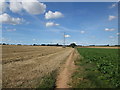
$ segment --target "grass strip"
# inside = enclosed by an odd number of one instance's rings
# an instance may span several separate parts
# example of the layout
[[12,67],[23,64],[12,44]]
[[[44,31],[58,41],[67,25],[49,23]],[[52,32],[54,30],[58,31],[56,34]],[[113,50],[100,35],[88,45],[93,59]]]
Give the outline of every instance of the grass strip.
[[55,85],[56,81],[57,71],[56,69],[55,71],[53,71],[47,75],[43,77],[42,78],[40,82],[40,84],[37,88],[37,89],[42,88],[55,88],[57,86]]

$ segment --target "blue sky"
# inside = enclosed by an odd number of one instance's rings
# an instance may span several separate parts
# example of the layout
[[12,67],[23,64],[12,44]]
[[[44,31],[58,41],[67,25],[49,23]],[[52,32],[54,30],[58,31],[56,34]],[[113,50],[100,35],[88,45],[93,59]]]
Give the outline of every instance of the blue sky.
[[[111,45],[118,44],[118,37],[120,34],[118,31],[118,10],[117,3],[111,2],[79,2],[75,3],[71,2],[60,2],[62,3],[56,2],[44,2],[43,4],[47,7],[42,8],[41,6],[41,12],[36,13],[38,12],[32,13],[34,12],[34,8],[33,6],[33,11],[26,11],[30,9],[28,7],[28,9],[24,7],[24,9],[15,11],[14,7],[11,7],[14,9],[10,9],[9,7],[4,10],[6,11],[2,11],[1,15],[5,16],[5,17],[9,15],[10,17],[15,19],[14,22],[9,20],[9,22],[4,20],[0,22],[2,22],[2,38],[3,42],[12,44],[12,43],[16,44],[20,43],[25,44],[35,44],[33,43],[39,44],[46,43],[44,44],[51,43],[56,43],[63,44],[63,34],[65,31],[66,43],[67,44],[71,44],[69,43],[75,42],[76,44],[85,45],[96,44],[94,45],[109,44]],[[19,22],[20,23],[16,23],[15,20]],[[7,3],[8,6],[11,3]],[[19,20],[15,18],[19,18],[21,20]]]

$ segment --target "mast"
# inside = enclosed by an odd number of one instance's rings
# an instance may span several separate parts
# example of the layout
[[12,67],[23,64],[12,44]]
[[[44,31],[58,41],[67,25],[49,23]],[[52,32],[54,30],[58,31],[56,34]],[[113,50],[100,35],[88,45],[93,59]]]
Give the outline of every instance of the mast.
[[65,48],[65,31],[64,33],[64,42],[63,43]]

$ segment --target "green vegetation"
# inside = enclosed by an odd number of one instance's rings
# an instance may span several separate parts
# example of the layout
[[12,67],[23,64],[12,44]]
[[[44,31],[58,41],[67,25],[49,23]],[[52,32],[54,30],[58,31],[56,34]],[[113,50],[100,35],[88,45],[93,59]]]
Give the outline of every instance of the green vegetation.
[[80,55],[80,59],[75,61],[75,63],[78,67],[76,71],[73,75],[72,77],[73,81],[72,82],[72,86],[76,88],[116,88],[120,87],[120,82],[118,70],[118,60],[120,60],[118,52],[118,49],[109,49],[93,48],[79,48],[77,49],[81,56]]
[[39,84],[38,89],[41,88],[55,88],[56,76],[57,72],[55,71],[54,71],[50,73],[46,76],[42,77],[42,79],[40,81],[40,86]]

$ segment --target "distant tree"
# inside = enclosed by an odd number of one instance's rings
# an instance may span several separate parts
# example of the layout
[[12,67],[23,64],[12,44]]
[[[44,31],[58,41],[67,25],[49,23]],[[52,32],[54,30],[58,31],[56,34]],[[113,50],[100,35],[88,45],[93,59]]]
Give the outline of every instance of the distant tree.
[[45,44],[41,44],[41,46],[47,46]]
[[2,45],[6,45],[4,42]]
[[94,45],[88,45],[91,46],[96,46]]
[[18,44],[16,45],[20,45],[22,44]]
[[48,43],[47,46],[50,46]]
[[109,46],[109,45],[110,44],[106,45]]
[[35,44],[33,44],[33,46],[38,46]]
[[57,46],[59,46],[58,42],[56,45]]
[[68,46],[71,46],[73,48],[77,46],[75,43],[72,43]]
[[120,45],[113,45],[116,46],[120,46]]

